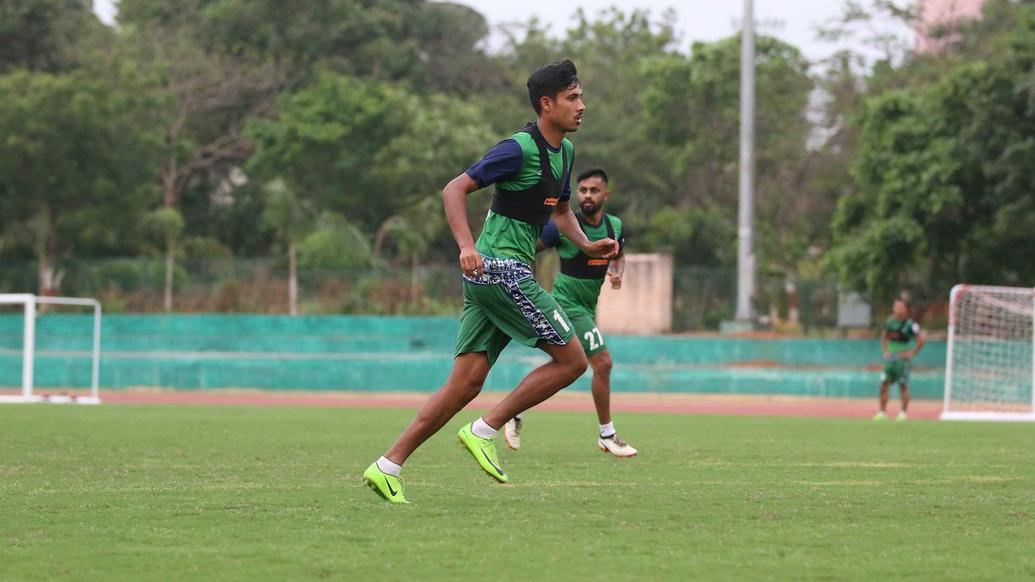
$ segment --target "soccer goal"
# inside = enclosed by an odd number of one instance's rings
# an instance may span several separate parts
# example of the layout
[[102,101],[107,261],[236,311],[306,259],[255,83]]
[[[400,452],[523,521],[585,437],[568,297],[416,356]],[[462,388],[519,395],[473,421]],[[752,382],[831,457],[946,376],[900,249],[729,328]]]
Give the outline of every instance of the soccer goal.
[[[40,402],[94,404],[100,404],[98,389],[99,375],[101,321],[101,305],[97,300],[86,298],[48,297],[25,294],[0,294],[0,306],[22,306],[21,347],[8,346],[2,351],[11,352],[21,356],[21,390],[19,394],[0,394],[0,403],[27,403]],[[40,304],[92,308],[93,313],[92,332],[92,349],[86,353],[79,351],[62,351],[59,356],[67,358],[90,358],[90,389],[89,396],[41,395],[34,392],[34,376],[37,352],[37,322]]]
[[943,412],[941,418],[945,420],[972,420],[1035,421],[1035,319],[1035,289],[991,286],[957,285],[951,290],[950,299],[948,339]]

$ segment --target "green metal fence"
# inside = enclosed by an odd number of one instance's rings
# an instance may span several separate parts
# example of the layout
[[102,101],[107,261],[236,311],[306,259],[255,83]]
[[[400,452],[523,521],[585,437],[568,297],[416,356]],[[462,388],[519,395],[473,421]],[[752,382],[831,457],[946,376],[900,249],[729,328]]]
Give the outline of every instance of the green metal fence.
[[[460,276],[454,265],[429,265],[341,270],[299,269],[299,309],[302,314],[430,315],[455,316],[462,306]],[[173,276],[173,313],[256,313],[275,314],[288,312],[288,269],[285,263],[267,259],[232,259],[178,261]],[[60,266],[60,294],[100,298],[108,313],[163,313],[164,261],[159,258],[133,258],[129,259],[76,260]],[[674,332],[717,330],[721,321],[733,318],[735,307],[736,270],[678,266],[674,272],[673,327]],[[798,280],[795,294],[789,293],[783,277],[759,276],[758,310],[765,318],[772,314],[787,320],[793,303],[797,305],[801,318],[794,332],[812,333],[819,328],[831,328],[836,324],[837,288],[832,279]],[[0,292],[37,292],[35,266],[32,262],[2,261],[0,265]]]
[[[446,378],[452,362],[457,320],[452,317],[217,315],[108,315],[103,319],[101,379],[102,388],[155,387],[198,390],[228,388],[292,390],[432,391]],[[793,339],[772,340],[722,337],[656,337],[618,336],[606,338],[615,362],[613,384],[615,391],[748,394],[783,394],[817,396],[865,396],[874,394],[879,378],[880,348],[877,340]],[[38,318],[36,380],[39,387],[77,387],[88,383],[89,315],[45,314]],[[494,368],[485,386],[491,390],[509,390],[533,367],[546,361],[542,352],[512,344]],[[16,314],[0,315],[0,386],[16,387],[20,378],[22,318]],[[941,394],[945,352],[944,342],[930,342],[917,360],[911,384],[915,397],[938,398]],[[574,385],[574,390],[589,390],[588,374]]]

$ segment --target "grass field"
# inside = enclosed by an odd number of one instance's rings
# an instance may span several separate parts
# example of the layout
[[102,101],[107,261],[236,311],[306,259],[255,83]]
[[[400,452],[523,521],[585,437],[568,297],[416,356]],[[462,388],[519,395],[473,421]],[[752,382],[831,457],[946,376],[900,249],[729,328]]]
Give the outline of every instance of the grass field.
[[595,450],[595,418],[587,414],[539,413],[527,417],[522,452],[500,451],[512,483],[496,485],[454,441],[455,430],[477,413],[464,413],[411,459],[404,473],[410,507],[386,506],[363,486],[358,475],[386,447],[413,414],[409,411],[297,408],[0,406],[0,579],[372,579],[690,579],[872,579],[892,577],[931,579],[1032,579],[1035,575],[1035,425],[922,423],[874,424],[869,421],[627,414],[618,418],[620,431],[643,452],[635,459],[618,461]]

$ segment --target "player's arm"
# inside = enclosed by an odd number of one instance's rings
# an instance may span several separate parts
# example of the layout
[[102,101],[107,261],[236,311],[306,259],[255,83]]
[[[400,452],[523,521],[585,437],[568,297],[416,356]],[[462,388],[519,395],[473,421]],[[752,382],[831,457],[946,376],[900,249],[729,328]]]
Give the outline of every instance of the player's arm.
[[455,240],[460,250],[459,263],[461,269],[470,275],[477,277],[482,274],[483,264],[482,256],[475,247],[475,242],[468,222],[466,201],[469,194],[479,189],[477,182],[467,173],[462,173],[447,184],[442,191],[443,203],[446,217]]
[[622,280],[625,268],[625,258],[624,251],[620,251],[618,255],[613,259],[611,261],[608,268],[607,274],[610,279],[611,285],[613,289],[620,289],[622,285]]
[[494,183],[507,180],[520,170],[522,159],[522,153],[519,145],[511,138],[498,143],[480,160],[447,184],[442,193],[445,212],[448,223],[460,250],[459,265],[464,272],[475,277],[481,276],[483,269],[483,259],[475,246],[475,242],[467,218],[466,198],[470,193]]
[[618,242],[613,239],[605,238],[591,243],[581,229],[576,218],[570,208],[569,200],[562,200],[554,207],[552,219],[559,232],[574,244],[587,255],[594,258],[613,258],[619,251]]
[[909,352],[909,359],[913,358],[920,352],[923,347],[925,343],[925,335],[921,330],[917,336],[915,348]]
[[536,244],[537,253],[544,251],[548,249],[555,248],[561,243],[560,234],[556,226],[553,222],[548,222],[544,227]]
[[[610,261],[607,274],[611,282],[612,288],[616,290],[621,288],[625,269],[625,257],[624,250],[626,243],[626,232],[624,227],[618,237],[619,253]],[[604,220],[609,220],[605,215]]]

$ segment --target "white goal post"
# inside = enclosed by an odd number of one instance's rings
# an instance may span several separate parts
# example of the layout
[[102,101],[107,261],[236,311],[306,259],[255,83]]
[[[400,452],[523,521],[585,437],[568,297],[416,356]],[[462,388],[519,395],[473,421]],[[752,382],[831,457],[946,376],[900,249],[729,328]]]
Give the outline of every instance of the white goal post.
[[[0,403],[31,403],[36,402],[100,404],[98,388],[99,384],[100,341],[101,329],[101,305],[97,300],[88,298],[50,297],[27,294],[0,294],[0,305],[24,305],[24,314],[21,393],[17,395],[0,395]],[[34,369],[36,341],[36,326],[37,308],[39,304],[91,307],[94,312],[93,323],[91,384],[89,396],[76,397],[72,396],[42,396],[34,393]]]
[[948,338],[942,420],[1035,421],[1035,289],[997,286],[956,285],[950,293]]

